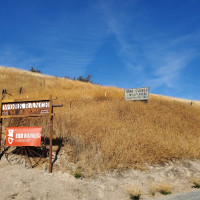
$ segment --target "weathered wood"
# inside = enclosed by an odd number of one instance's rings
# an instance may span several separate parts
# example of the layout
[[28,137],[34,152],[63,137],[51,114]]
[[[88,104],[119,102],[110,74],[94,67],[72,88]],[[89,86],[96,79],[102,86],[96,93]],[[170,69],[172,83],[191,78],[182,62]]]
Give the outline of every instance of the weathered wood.
[[2,130],[2,125],[1,112],[2,96],[0,99],[0,154],[1,152],[1,144]]
[[51,95],[49,99],[50,99],[50,107],[49,111],[50,125],[50,139],[49,154],[49,173],[52,173],[52,147],[53,133],[53,114],[52,116],[53,112],[53,108],[52,95]]
[[[16,115],[2,116],[0,117],[1,119],[6,118],[21,118],[34,117],[41,117],[50,115],[48,114],[34,114],[32,115]],[[54,115],[52,114],[51,114],[52,116]]]
[[2,103],[12,103],[27,102],[33,102],[36,101],[34,102],[43,101],[48,101],[51,99],[47,98],[42,98],[40,99],[12,99],[2,100]]
[[49,173],[52,173],[52,147],[53,133],[53,116],[51,116],[50,121],[50,138],[49,153]]
[[63,104],[56,104],[54,105],[52,106],[54,107],[63,107]]
[[2,130],[2,119],[0,119],[0,153],[1,151],[1,142]]
[[53,112],[53,108],[52,95],[50,95],[49,102],[50,103],[49,110],[49,118],[51,119],[52,116],[51,115]]
[[0,105],[2,106],[1,113],[2,116],[21,115],[29,115],[46,114],[50,114],[50,100],[43,100],[41,101],[36,101],[12,102],[4,102]]
[[1,116],[2,110],[1,111],[2,105],[2,99],[0,99],[0,118],[1,120]]

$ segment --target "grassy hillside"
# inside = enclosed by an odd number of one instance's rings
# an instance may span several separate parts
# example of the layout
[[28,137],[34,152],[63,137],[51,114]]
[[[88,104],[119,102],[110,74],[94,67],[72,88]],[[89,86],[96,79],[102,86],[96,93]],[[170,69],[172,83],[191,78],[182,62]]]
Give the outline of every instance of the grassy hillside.
[[[73,149],[73,161],[83,168],[98,170],[118,169],[122,169],[134,167],[141,167],[146,163],[150,164],[166,162],[174,159],[189,158],[195,158],[200,159],[200,108],[197,101],[192,106],[188,103],[180,102],[154,95],[151,95],[148,104],[140,102],[126,102],[124,99],[124,90],[112,87],[104,87],[97,85],[48,76],[10,68],[0,67],[0,90],[6,88],[9,94],[6,94],[5,99],[30,98],[40,98],[47,97],[51,94],[58,99],[54,103],[63,103],[64,108],[55,108],[54,133],[54,138],[62,137]],[[49,129],[49,122],[47,117],[34,119],[20,119],[4,120],[4,125],[3,129],[5,138],[5,130],[6,126],[14,126],[43,125],[43,135],[48,137]],[[20,85],[22,88],[22,95],[18,94]]]

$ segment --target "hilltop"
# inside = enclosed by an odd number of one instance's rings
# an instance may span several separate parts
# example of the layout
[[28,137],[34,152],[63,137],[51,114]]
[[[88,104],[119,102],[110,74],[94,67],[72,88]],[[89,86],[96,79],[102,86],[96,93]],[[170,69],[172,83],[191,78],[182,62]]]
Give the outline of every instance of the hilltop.
[[[8,92],[3,99],[40,98],[48,97],[52,94],[56,98],[55,103],[62,103],[64,106],[55,110],[54,133],[54,138],[61,138],[64,144],[63,149],[66,148],[70,149],[70,153],[67,158],[78,167],[88,171],[104,171],[116,169],[119,170],[131,168],[136,168],[143,169],[148,165],[168,162],[173,160],[188,159],[200,159],[200,109],[198,100],[191,105],[191,100],[183,100],[164,97],[157,95],[150,95],[149,103],[125,101],[123,89],[112,87],[105,87],[89,83],[85,83],[64,78],[60,78],[6,67],[0,67],[0,91],[5,88]],[[3,135],[5,139],[5,130],[6,126],[42,126],[44,136],[48,138],[49,128],[49,123],[47,118],[38,119],[28,119],[4,120]],[[19,87],[22,87],[22,94],[19,94]]]

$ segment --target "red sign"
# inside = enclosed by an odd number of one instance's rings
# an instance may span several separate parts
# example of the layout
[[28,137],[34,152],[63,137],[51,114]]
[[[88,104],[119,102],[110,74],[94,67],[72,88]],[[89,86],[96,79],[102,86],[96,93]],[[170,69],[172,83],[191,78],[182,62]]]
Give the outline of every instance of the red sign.
[[6,145],[9,146],[40,146],[41,143],[42,127],[9,127],[7,128],[6,129]]

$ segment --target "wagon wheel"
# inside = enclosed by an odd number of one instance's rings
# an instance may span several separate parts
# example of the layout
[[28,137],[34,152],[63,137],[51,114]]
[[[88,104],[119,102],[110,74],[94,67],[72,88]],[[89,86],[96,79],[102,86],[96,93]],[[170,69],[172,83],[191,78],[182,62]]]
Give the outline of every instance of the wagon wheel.
[[5,156],[8,161],[10,165],[14,165],[18,164],[23,165],[27,168],[33,168],[45,162],[48,152],[46,148],[39,147],[25,146],[20,146],[18,147],[13,147],[9,148],[5,154]]

